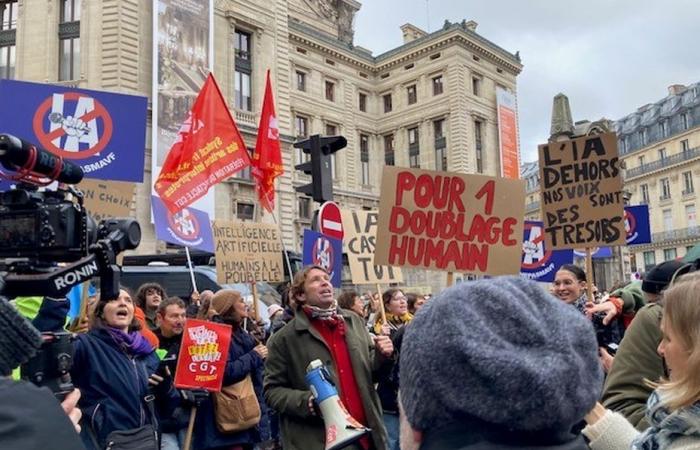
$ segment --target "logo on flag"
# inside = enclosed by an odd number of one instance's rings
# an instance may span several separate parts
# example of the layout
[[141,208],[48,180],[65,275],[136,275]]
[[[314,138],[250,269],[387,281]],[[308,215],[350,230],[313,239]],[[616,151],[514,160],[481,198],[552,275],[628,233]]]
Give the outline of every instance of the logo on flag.
[[175,213],[168,211],[158,197],[152,195],[152,200],[154,223],[156,230],[156,238],[174,244],[189,247],[212,253],[214,252],[213,238],[210,220],[206,213],[197,209],[189,207]]
[[649,222],[649,214],[647,205],[638,205],[634,206],[625,206],[625,217],[626,240],[628,245],[651,243],[651,234]]
[[303,265],[317,265],[325,269],[330,274],[332,286],[340,287],[341,283],[342,261],[342,242],[311,230],[304,230],[303,257]]
[[521,263],[521,276],[537,281],[546,282],[550,282],[554,281],[555,274],[562,265],[572,263],[573,261],[573,251],[569,249],[567,250],[551,250],[547,248],[544,239],[544,227],[543,222],[531,221],[525,221],[524,226],[524,230],[523,249]]

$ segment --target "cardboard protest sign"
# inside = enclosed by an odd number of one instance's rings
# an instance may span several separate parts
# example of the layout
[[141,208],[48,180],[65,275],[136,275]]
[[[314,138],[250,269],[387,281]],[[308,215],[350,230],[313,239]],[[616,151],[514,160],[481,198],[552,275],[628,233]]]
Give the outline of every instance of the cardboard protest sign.
[[634,206],[625,206],[625,224],[627,245],[633,245],[651,243],[651,236],[648,205],[638,205]]
[[106,181],[85,179],[77,186],[84,193],[84,204],[89,214],[98,222],[103,219],[115,217],[128,217],[133,216],[131,212],[134,205],[135,184],[127,182]]
[[152,202],[154,222],[157,239],[178,245],[189,247],[212,253],[214,252],[214,248],[211,224],[209,217],[206,212],[190,207],[186,207],[176,213],[171,213],[157,196],[152,196]]
[[373,262],[376,243],[376,235],[378,219],[378,211],[350,210],[341,210],[341,214],[344,232],[345,253],[347,254],[353,284],[401,283],[403,279],[401,269],[389,266],[375,266]]
[[545,240],[551,249],[579,248],[606,245],[626,245],[622,189],[616,133],[606,133],[601,135],[586,136],[572,140],[551,143],[539,146],[539,154],[542,206],[542,212],[545,228]]
[[317,265],[324,268],[329,274],[331,278],[331,284],[335,287],[341,287],[342,257],[342,241],[305,228],[303,242],[303,265]]
[[562,265],[573,263],[573,249],[559,250],[552,250],[547,247],[544,240],[543,223],[538,221],[526,221],[524,227],[524,233],[523,248],[521,266],[521,276],[525,278],[541,282],[553,282],[556,273]]
[[523,232],[525,194],[525,182],[519,180],[395,167],[384,167],[383,172],[374,264],[382,265],[421,267],[436,270],[495,275],[519,274]]
[[275,225],[245,222],[232,222],[216,220],[213,226],[213,232],[215,244],[215,253],[217,273],[217,280],[222,284],[239,283],[248,283],[256,281],[265,281],[272,282],[284,280],[284,272],[282,262],[282,248],[278,229]]
[[231,326],[202,320],[188,319],[183,333],[174,381],[175,387],[183,389],[203,389],[216,392],[221,390],[232,332]]

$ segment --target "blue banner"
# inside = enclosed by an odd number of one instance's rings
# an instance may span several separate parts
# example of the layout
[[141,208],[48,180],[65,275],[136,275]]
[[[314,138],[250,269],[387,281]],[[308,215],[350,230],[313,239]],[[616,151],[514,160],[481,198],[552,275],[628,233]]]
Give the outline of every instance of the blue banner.
[[634,206],[625,206],[625,228],[627,232],[627,244],[630,245],[644,244],[651,243],[651,236],[648,205],[638,205]]
[[174,214],[167,210],[160,199],[156,196],[152,196],[152,202],[154,222],[157,239],[175,244],[189,247],[212,253],[214,253],[214,243],[210,219],[206,213],[194,208],[188,207]]
[[557,271],[563,264],[569,264],[573,262],[573,250],[569,249],[565,250],[551,250],[547,249],[544,239],[543,222],[535,221],[525,221],[524,226],[524,230],[523,249],[521,263],[521,276],[528,279],[543,282],[553,282]]
[[304,266],[313,264],[323,267],[331,275],[331,282],[333,286],[339,288],[341,284],[342,258],[342,244],[341,240],[334,239],[317,232],[305,228],[303,240],[303,262]]
[[[591,247],[592,258],[608,258],[612,257],[612,251],[611,247]],[[586,250],[582,248],[578,249],[574,249],[574,256],[580,258],[586,258]]]
[[8,107],[0,108],[0,132],[15,135],[51,152],[72,161],[83,169],[86,178],[143,182],[146,129],[147,97],[120,94],[3,79],[0,83],[0,97]]

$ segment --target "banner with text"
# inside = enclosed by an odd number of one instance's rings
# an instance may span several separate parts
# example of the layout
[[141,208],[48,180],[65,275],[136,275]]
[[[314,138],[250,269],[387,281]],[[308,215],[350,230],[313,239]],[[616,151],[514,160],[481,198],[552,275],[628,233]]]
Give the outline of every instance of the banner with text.
[[419,267],[436,270],[494,275],[518,274],[520,270],[524,217],[525,183],[521,180],[393,167],[384,167],[383,172],[374,264],[410,267]]
[[81,167],[86,178],[143,182],[146,129],[147,97],[12,80],[0,80],[0,97],[8,107],[0,108],[0,121],[3,133],[15,135],[68,160]]
[[373,262],[376,244],[376,237],[378,218],[378,211],[350,210],[341,210],[344,235],[344,246],[347,256],[353,284],[400,283],[404,281],[400,267],[382,266],[375,266]]
[[171,213],[157,196],[152,196],[152,202],[154,222],[156,234],[156,238],[170,243],[197,249],[210,253],[214,253],[214,248],[211,224],[209,216],[205,212],[191,207],[187,207],[176,213]]
[[515,94],[497,86],[496,93],[498,116],[499,149],[500,153],[501,175],[503,177],[516,179],[520,178],[519,144],[516,101]]
[[539,162],[542,208],[545,230],[545,239],[548,247],[554,249],[591,247],[602,245],[625,245],[624,205],[616,133],[606,133],[598,135],[581,137],[576,139],[539,145]]
[[633,245],[651,243],[651,236],[648,205],[637,205],[633,206],[625,206],[625,224],[627,245]]
[[116,217],[132,217],[132,210],[135,206],[134,197],[135,191],[135,187],[134,183],[122,182],[90,180],[87,179],[80,182],[78,188],[84,193],[84,204],[89,214],[98,222],[104,219]]
[[553,282],[557,271],[562,265],[573,263],[573,249],[559,250],[552,250],[547,248],[544,238],[543,222],[535,221],[525,221],[523,247],[521,266],[521,276],[525,278],[541,282]]
[[332,285],[339,288],[341,285],[342,263],[342,241],[329,237],[321,233],[307,229],[305,228],[303,238],[303,253],[302,262],[304,266],[309,265],[317,265],[323,268],[329,273]]
[[232,334],[232,329],[229,325],[194,319],[187,319],[182,336],[182,342],[180,348],[174,382],[176,388],[183,389],[204,389],[210,391],[217,392],[221,390]]
[[263,281],[271,282],[284,281],[284,272],[282,263],[283,251],[277,227],[273,225],[248,222],[234,222],[215,220],[213,228],[217,274],[218,281],[223,284],[256,282]]

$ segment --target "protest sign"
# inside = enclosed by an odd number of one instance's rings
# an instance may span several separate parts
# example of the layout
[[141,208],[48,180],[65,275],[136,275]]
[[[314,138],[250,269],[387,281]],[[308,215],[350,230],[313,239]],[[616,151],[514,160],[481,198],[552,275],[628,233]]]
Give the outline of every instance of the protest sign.
[[569,249],[565,250],[552,250],[547,247],[544,240],[543,223],[538,221],[526,221],[524,227],[523,251],[521,265],[521,276],[525,278],[541,282],[553,282],[556,273],[562,265],[573,263],[573,250]]
[[384,167],[383,172],[374,264],[381,265],[419,267],[436,270],[495,275],[519,274],[523,232],[525,193],[524,181],[519,180],[395,167]]
[[638,205],[634,206],[625,206],[625,224],[627,245],[633,245],[651,243],[651,236],[648,205]]
[[217,273],[217,279],[221,284],[246,283],[261,281],[275,282],[284,280],[284,272],[282,262],[282,247],[277,226],[267,224],[244,222],[232,222],[216,220],[213,227]]
[[174,381],[175,387],[182,389],[203,389],[216,392],[221,391],[232,333],[231,326],[202,320],[188,319],[183,333]]
[[625,235],[622,187],[617,147],[617,139],[615,133],[606,133],[601,135],[586,136],[572,140],[551,143],[539,146],[539,154],[542,208],[545,230],[545,239],[549,248],[556,249],[591,247],[601,245],[626,245]]
[[97,221],[114,217],[131,217],[134,206],[134,199],[135,187],[134,183],[84,179],[77,187],[84,193],[84,205],[91,216]]
[[311,230],[304,230],[303,247],[303,265],[317,265],[325,269],[329,274],[331,278],[331,284],[335,287],[341,287],[342,257],[342,243],[341,241]]
[[401,269],[389,266],[375,266],[373,262],[376,243],[376,235],[378,219],[378,211],[341,210],[342,222],[345,235],[344,242],[353,284],[401,283],[403,279]]
[[173,244],[185,246],[198,249],[206,252],[213,253],[214,249],[211,223],[209,217],[205,212],[191,207],[187,207],[176,213],[173,213],[168,210],[157,196],[152,196],[153,215],[156,234],[156,238]]
[[0,96],[8,107],[0,108],[0,121],[3,125],[2,131],[24,139],[80,166],[86,178],[143,182],[147,115],[147,97],[113,93],[13,80],[1,80],[0,85]]
[[[591,253],[591,258],[596,258],[600,259],[607,258],[612,258],[612,251],[611,247],[590,247]],[[578,258],[586,258],[586,249],[574,249],[573,252],[574,256]]]

